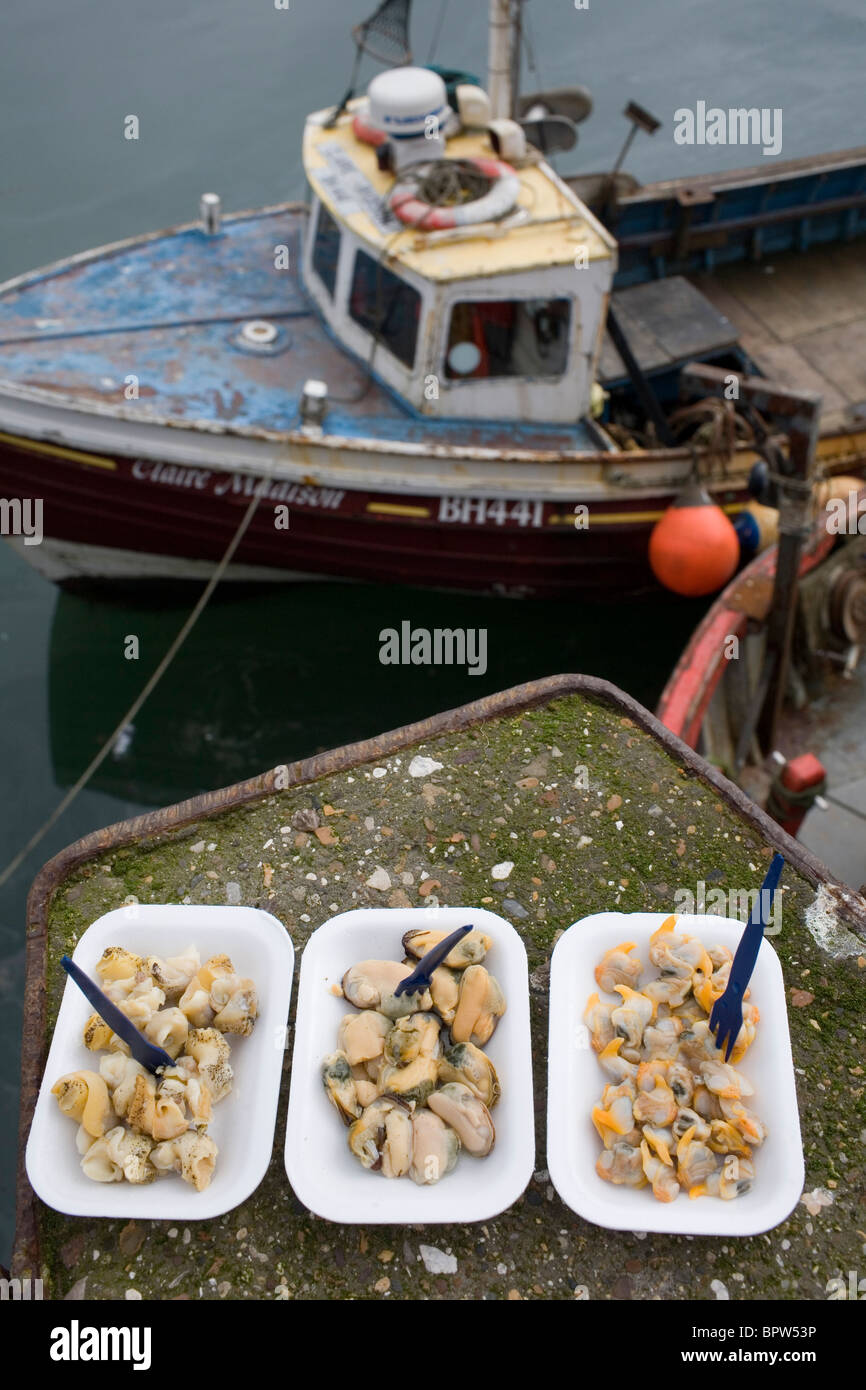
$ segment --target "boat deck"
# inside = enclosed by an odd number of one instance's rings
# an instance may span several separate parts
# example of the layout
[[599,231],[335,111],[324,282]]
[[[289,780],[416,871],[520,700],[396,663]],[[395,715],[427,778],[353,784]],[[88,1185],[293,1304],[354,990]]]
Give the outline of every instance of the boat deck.
[[818,391],[823,397],[822,428],[845,428],[866,420],[866,243],[861,239],[845,245],[817,246],[805,252],[791,252],[760,263],[737,263],[688,278],[735,326],[742,345],[765,375],[794,387]]
[[[287,204],[225,217],[220,234],[208,237],[196,223],[140,237],[73,257],[0,286],[0,393],[35,390],[50,403],[132,419],[228,432],[281,434],[299,428],[299,396],[307,378],[322,378],[329,387],[328,433],[339,436],[451,447],[469,444],[497,451],[518,448],[564,451],[603,449],[602,437],[583,421],[548,424],[495,420],[431,420],[415,415],[332,338],[305,292],[299,278],[301,238],[307,215],[303,205]],[[245,347],[238,339],[244,322],[264,318],[278,328],[278,337],[270,350]],[[275,269],[275,248],[288,247],[289,269]],[[137,378],[138,398],[126,397],[127,378]]]

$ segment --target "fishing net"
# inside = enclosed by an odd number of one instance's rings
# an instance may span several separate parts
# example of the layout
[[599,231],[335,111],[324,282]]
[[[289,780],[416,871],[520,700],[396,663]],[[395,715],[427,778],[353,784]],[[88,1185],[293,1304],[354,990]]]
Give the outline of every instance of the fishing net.
[[367,20],[353,28],[352,34],[359,51],[366,52],[375,59],[387,65],[399,65],[411,63],[412,55],[408,32],[411,0],[383,0],[373,15]]
[[492,188],[492,179],[469,161],[446,159],[410,167],[400,172],[400,183],[409,182],[414,184],[419,198],[428,205],[440,207],[461,205],[483,197]]

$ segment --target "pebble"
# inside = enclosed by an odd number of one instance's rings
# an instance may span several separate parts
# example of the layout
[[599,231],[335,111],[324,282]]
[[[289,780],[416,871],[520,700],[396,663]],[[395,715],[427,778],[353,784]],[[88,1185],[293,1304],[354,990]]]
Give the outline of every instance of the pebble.
[[495,880],[504,880],[508,878],[514,868],[514,863],[511,861],[504,861],[493,866],[491,870],[491,877]]
[[126,1301],[142,1301],[142,1296],[141,1292],[133,1288],[129,1288],[125,1290],[124,1297]]
[[508,1267],[503,1261],[496,1265],[496,1270],[499,1275],[502,1276],[506,1275],[508,1271]]
[[372,776],[377,779],[381,778],[387,775],[387,769],[382,767],[375,767],[372,771]]
[[205,847],[205,843],[203,839],[190,847],[190,852],[196,854],[201,853]]
[[390,875],[384,868],[377,866],[373,873],[365,880],[366,886],[382,892],[390,890],[392,885]]
[[429,776],[443,767],[443,764],[431,758],[418,755],[411,760],[408,770],[409,776],[415,778],[425,776]]
[[457,1258],[440,1250],[436,1247],[420,1244],[419,1249],[420,1256],[428,1273],[435,1274],[453,1274],[457,1272]]
[[529,914],[525,908],[517,901],[506,897],[503,901],[503,906],[509,915],[519,920],[528,918]]
[[228,881],[226,884],[226,902],[230,905],[241,905],[241,888],[239,883],[235,881]]
[[726,1285],[720,1280],[716,1279],[711,1281],[710,1288],[714,1292],[716,1299],[721,1301],[730,1300],[730,1295]]

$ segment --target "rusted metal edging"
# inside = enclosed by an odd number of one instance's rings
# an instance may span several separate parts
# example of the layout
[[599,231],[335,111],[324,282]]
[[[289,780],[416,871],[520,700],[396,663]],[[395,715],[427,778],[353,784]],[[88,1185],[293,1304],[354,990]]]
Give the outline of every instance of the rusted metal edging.
[[779,851],[799,874],[814,885],[826,884],[833,890],[840,917],[866,938],[866,910],[861,899],[834,882],[825,866],[754,803],[743,792],[668,729],[650,711],[608,681],[589,676],[566,673],[523,684],[369,739],[331,750],[232,785],[96,831],[69,845],[44,865],[31,886],[26,909],[26,971],[24,996],[15,1237],[11,1270],[15,1277],[40,1277],[37,1200],[26,1177],[24,1153],[46,1057],[46,935],[49,910],[55,892],[69,873],[102,853],[136,842],[152,841],[184,827],[364,763],[385,758],[414,745],[499,718],[507,718],[564,696],[581,695],[613,708],[660,743],[671,758],[714,789],[731,808],[754,825],[770,847]]

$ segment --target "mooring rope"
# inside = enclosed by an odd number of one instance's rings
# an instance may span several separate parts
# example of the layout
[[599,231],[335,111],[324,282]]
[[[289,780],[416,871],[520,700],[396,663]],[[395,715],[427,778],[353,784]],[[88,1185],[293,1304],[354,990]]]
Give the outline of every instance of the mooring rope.
[[197,602],[160,662],[133,703],[87,767],[60,802],[26,844],[0,874],[0,888],[4,885],[51,828],[60,818],[93,776],[114,746],[123,730],[131,723],[161,679],[194,627],[229,565],[252,520],[269,479],[266,474],[261,480],[227,548]]

